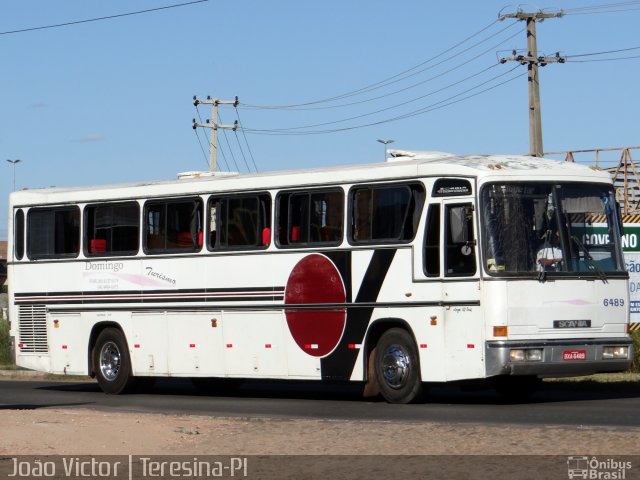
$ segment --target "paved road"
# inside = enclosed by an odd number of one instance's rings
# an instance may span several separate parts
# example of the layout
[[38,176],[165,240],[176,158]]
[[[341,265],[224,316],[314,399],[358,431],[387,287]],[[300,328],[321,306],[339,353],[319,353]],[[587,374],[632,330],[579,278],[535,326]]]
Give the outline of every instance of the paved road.
[[614,384],[605,387],[601,384],[583,386],[566,382],[547,384],[526,403],[514,404],[506,402],[490,389],[463,389],[458,386],[441,386],[433,387],[426,403],[414,405],[390,405],[380,401],[362,400],[357,387],[340,385],[321,386],[315,383],[295,382],[246,382],[232,392],[215,395],[204,394],[193,387],[189,381],[182,379],[160,379],[149,393],[114,396],[104,395],[94,382],[15,381],[0,379],[0,409],[30,409],[52,407],[84,408],[113,411],[204,415],[222,417],[243,417],[304,418],[378,420],[417,422],[455,422],[565,425],[640,426],[640,385]]

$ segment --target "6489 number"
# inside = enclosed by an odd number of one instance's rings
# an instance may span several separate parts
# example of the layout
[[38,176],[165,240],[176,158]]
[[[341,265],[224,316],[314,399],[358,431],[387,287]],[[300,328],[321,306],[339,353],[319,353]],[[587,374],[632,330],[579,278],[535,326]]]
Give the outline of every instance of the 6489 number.
[[604,307],[621,307],[625,306],[625,302],[624,299],[620,298],[604,298],[603,303]]

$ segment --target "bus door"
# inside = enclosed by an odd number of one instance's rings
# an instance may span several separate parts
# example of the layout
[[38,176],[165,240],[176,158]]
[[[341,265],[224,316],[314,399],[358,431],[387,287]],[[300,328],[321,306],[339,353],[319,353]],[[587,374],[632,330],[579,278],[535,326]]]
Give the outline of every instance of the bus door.
[[478,251],[474,202],[461,198],[442,200],[442,247],[443,283],[444,327],[447,380],[474,378],[484,375],[484,337],[482,316],[480,306],[480,296]]

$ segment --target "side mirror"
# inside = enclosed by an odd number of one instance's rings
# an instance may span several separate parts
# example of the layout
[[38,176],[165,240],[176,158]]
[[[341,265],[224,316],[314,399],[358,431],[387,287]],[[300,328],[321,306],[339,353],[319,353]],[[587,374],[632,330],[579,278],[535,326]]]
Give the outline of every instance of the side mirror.
[[620,204],[617,200],[615,203],[618,217],[618,227],[619,233],[621,237],[625,234],[624,233],[623,219],[621,211],[621,206]]
[[470,229],[473,219],[473,212],[474,210],[472,205],[465,205],[463,206],[457,206],[450,209],[450,215],[449,222],[452,242],[458,244],[462,243],[469,244],[474,240],[469,238],[469,232],[474,230]]

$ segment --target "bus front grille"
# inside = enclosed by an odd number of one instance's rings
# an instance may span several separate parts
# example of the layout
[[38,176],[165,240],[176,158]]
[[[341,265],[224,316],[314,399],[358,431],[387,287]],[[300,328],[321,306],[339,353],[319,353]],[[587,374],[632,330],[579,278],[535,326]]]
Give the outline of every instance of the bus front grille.
[[47,325],[46,324],[46,305],[26,305],[19,307],[19,321],[18,344],[20,353],[48,353]]

